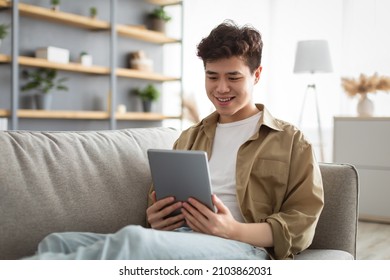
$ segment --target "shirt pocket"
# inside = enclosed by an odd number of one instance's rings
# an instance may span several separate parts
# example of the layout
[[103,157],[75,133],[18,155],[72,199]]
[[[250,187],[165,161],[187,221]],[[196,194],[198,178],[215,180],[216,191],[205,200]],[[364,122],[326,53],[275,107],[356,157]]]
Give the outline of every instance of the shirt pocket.
[[256,204],[271,207],[273,211],[280,208],[285,196],[287,190],[288,174],[288,164],[284,162],[276,160],[259,158],[255,160],[252,168],[249,181],[250,187],[251,198]]

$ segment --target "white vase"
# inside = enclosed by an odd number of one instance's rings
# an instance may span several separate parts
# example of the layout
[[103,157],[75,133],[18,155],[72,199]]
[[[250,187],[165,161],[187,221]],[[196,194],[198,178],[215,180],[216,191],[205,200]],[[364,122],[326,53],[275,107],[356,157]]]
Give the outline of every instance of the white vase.
[[92,56],[87,54],[84,54],[80,56],[79,60],[80,64],[82,64],[84,66],[92,66],[93,62],[93,60]]
[[357,106],[357,110],[358,116],[367,117],[369,117],[373,115],[374,111],[374,104],[372,100],[367,97],[367,94],[361,94]]

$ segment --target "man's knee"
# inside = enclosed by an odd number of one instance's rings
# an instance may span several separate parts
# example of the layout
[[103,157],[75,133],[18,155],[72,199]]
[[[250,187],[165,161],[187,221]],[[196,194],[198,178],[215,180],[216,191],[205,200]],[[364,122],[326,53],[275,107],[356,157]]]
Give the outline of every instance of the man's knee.
[[50,252],[67,253],[63,251],[68,247],[64,244],[64,237],[65,233],[52,233],[48,235],[39,243],[38,248],[38,253]]

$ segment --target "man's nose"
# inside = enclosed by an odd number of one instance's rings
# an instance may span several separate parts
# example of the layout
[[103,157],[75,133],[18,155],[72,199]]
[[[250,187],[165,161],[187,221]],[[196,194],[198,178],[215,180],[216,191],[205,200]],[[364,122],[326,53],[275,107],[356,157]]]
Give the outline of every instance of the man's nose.
[[217,88],[217,92],[220,93],[229,92],[230,90],[229,86],[226,80],[225,79],[221,79],[218,81]]

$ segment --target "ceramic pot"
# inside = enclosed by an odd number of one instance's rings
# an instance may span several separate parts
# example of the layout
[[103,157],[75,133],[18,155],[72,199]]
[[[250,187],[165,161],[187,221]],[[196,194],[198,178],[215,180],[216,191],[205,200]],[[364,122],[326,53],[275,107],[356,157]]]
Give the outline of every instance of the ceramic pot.
[[160,32],[165,34],[166,30],[166,22],[163,20],[156,18],[150,18],[150,29],[155,31]]
[[367,94],[361,94],[357,106],[357,110],[358,116],[372,116],[374,112],[374,104],[372,100],[367,97]]
[[84,66],[92,66],[93,62],[93,60],[92,56],[87,54],[84,54],[79,57],[79,63]]
[[142,101],[143,111],[146,112],[151,112],[152,102],[148,100],[149,101]]
[[19,103],[19,108],[22,109],[35,109],[36,102],[35,99],[35,95],[29,94],[24,94],[20,96]]
[[36,109],[41,110],[48,110],[51,108],[52,96],[51,94],[45,94],[41,93],[39,94],[35,94]]

